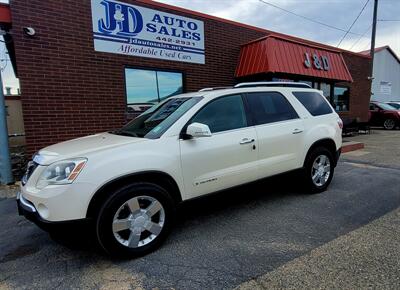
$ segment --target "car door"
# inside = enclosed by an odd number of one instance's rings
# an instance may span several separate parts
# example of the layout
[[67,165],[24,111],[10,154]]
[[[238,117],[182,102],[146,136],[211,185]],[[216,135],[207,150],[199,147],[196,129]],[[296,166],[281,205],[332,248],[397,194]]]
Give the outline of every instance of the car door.
[[238,94],[220,97],[211,101],[198,111],[189,123],[201,123],[209,126],[212,136],[208,137],[193,138],[185,140],[180,140],[181,161],[185,190],[186,193],[190,198],[224,189],[248,182],[257,179],[257,141],[255,129],[249,124],[242,96]]
[[256,131],[258,142],[259,173],[261,177],[265,177],[294,169],[299,167],[301,163],[300,156],[303,151],[304,141],[304,126],[303,122],[285,96],[277,92],[257,92],[246,94],[246,100],[250,109]]

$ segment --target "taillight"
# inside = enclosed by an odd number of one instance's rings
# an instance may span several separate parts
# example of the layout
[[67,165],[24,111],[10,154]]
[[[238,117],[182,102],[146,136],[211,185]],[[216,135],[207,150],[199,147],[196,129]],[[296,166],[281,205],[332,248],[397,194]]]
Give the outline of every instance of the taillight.
[[337,122],[340,129],[343,129],[343,122],[339,117],[337,121]]

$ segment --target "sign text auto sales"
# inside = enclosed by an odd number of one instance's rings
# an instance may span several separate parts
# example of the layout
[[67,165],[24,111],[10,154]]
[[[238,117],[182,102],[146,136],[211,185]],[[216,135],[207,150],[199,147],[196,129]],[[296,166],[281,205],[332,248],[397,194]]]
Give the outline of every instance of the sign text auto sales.
[[92,0],[92,19],[95,51],[99,51],[162,59],[187,62],[205,64],[204,49],[204,22],[193,19],[116,1],[108,0]]

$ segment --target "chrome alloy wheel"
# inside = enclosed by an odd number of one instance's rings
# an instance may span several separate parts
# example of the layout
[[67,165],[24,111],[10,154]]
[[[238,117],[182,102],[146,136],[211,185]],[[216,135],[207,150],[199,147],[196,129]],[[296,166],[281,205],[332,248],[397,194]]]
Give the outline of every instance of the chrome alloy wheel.
[[151,242],[159,235],[163,228],[165,220],[165,211],[161,203],[153,197],[147,196],[138,196],[128,200],[119,208],[114,216],[113,221],[112,228],[114,236],[119,243],[130,248],[136,248],[144,246]]
[[328,157],[325,155],[319,155],[314,161],[312,168],[311,173],[312,180],[315,185],[319,187],[323,186],[328,180],[331,172],[330,162]]

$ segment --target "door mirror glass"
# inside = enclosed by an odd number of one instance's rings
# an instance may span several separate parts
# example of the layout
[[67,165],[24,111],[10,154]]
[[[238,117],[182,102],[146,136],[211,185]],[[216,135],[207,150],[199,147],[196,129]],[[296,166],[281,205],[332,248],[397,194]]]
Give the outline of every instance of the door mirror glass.
[[208,137],[212,136],[212,134],[208,125],[200,123],[191,123],[187,128],[186,133],[188,136],[195,137]]

